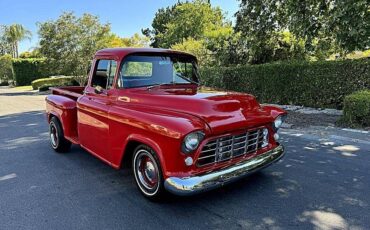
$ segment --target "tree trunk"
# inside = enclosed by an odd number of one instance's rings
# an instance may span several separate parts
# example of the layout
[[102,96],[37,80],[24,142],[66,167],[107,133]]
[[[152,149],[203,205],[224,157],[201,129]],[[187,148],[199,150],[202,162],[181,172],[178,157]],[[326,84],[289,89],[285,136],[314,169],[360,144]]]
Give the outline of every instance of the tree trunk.
[[15,46],[14,41],[11,46],[12,46],[12,57],[15,58],[16,57],[15,52]]
[[19,57],[18,48],[18,43],[16,40],[15,44],[16,56],[17,59]]

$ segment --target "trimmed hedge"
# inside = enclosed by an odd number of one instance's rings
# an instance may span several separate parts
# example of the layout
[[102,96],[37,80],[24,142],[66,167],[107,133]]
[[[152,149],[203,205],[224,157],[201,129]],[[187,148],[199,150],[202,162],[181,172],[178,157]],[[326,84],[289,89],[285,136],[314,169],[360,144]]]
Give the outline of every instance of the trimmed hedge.
[[352,125],[359,126],[370,126],[370,90],[362,90],[364,91],[359,91],[349,95],[345,97],[344,102],[343,117],[343,121],[348,124],[354,126]]
[[370,88],[370,59],[360,59],[356,60],[310,62],[277,63],[256,65],[248,65],[233,67],[223,67],[201,68],[202,83],[207,86],[229,90],[250,93],[257,97],[260,102],[267,103],[287,104],[302,105],[312,107],[320,107],[341,109],[343,106],[343,101],[345,96],[356,91]]
[[13,72],[12,63],[12,59],[11,55],[0,55],[0,85],[8,85],[8,83],[13,81]]
[[44,91],[48,89],[49,87],[58,86],[74,86],[79,85],[72,76],[62,76],[60,77],[55,77],[47,78],[43,78],[32,81],[31,85],[34,90],[39,89],[40,91]]
[[1,83],[0,81],[0,86],[8,86],[9,84],[9,82],[7,81],[2,81]]
[[13,64],[14,77],[17,86],[30,85],[32,81],[33,81],[40,78],[46,77],[51,75],[46,69],[45,63],[45,59],[39,58],[31,58],[27,59],[13,59],[12,65]]

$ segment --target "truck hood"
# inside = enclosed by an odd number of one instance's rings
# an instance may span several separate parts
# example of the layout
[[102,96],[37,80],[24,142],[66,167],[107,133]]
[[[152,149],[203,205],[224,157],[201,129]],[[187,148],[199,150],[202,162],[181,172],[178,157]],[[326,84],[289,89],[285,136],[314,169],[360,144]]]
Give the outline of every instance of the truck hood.
[[170,110],[195,116],[200,118],[205,121],[214,133],[220,133],[238,129],[245,127],[251,127],[261,125],[267,122],[272,122],[273,120],[269,111],[264,111],[260,105],[252,95],[242,93],[218,91],[210,88],[200,87],[182,87],[177,86],[165,87],[154,87],[149,90],[145,88],[131,89],[128,95],[131,102],[136,102],[141,105],[151,107],[155,107],[162,110]]

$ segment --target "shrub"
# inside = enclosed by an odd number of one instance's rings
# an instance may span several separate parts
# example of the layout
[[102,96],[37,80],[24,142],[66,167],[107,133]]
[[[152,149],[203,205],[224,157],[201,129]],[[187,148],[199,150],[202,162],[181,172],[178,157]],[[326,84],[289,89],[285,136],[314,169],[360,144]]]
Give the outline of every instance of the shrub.
[[13,63],[14,76],[16,83],[16,85],[21,86],[26,85],[30,85],[32,81],[41,78],[52,75],[46,70],[45,59],[39,58],[31,58],[29,59],[13,59],[12,65]]
[[4,85],[8,85],[8,81],[9,82],[13,80],[13,74],[12,61],[12,57],[9,55],[2,55],[4,56],[0,56],[0,84]]
[[74,79],[73,77],[69,76],[60,76],[62,77],[57,77],[43,78],[35,80],[31,83],[32,87],[34,90],[38,89],[41,91],[45,90],[44,91],[48,89],[48,87],[59,86],[67,86],[78,85],[78,84]]
[[354,126],[370,126],[370,90],[362,90],[364,91],[359,91],[349,95],[345,97],[344,102],[343,117],[343,121],[348,124]]
[[49,90],[50,87],[56,87],[52,85],[41,85],[43,86],[39,87],[39,91],[41,92]]
[[310,62],[277,63],[257,65],[248,65],[232,67],[221,67],[205,68],[201,69],[202,83],[207,86],[235,91],[251,93],[257,97],[260,102],[268,103],[289,104],[301,105],[313,107],[342,108],[344,97],[356,91],[370,88],[370,59],[360,59],[358,60],[330,61]]
[[8,86],[9,84],[9,82],[7,81],[2,81],[1,83],[0,81],[0,86]]

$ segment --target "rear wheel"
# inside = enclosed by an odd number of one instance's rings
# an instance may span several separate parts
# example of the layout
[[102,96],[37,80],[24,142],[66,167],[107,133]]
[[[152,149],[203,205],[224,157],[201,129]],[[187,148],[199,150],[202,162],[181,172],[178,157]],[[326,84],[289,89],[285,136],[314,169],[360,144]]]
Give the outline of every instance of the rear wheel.
[[63,130],[61,125],[59,121],[56,117],[52,117],[49,124],[49,130],[50,142],[52,147],[55,151],[60,153],[69,151],[71,146],[71,142],[65,139]]
[[164,192],[163,177],[159,161],[156,154],[152,149],[145,145],[140,145],[135,149],[132,162],[133,173],[134,173],[136,183],[141,193],[146,197],[152,200],[158,200],[163,197]]

